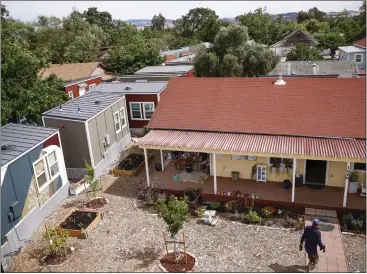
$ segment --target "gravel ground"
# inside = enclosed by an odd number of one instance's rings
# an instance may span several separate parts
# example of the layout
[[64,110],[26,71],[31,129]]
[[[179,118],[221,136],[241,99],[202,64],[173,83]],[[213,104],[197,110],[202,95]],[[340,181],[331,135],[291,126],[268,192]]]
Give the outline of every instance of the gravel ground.
[[357,272],[366,273],[366,238],[360,237],[361,236],[356,236],[346,235],[342,234],[342,238],[349,272]]
[[[70,245],[76,248],[66,262],[58,266],[41,266],[39,260],[46,247],[45,241],[41,240],[41,234],[44,229],[44,225],[34,232],[29,243],[26,244],[19,254],[13,257],[10,263],[11,271],[20,272],[161,272],[157,264],[157,259],[163,251],[163,245],[162,232],[166,230],[163,221],[154,214],[135,208],[136,187],[138,183],[145,175],[142,171],[139,177],[114,177],[110,175],[104,176],[103,187],[109,203],[102,209],[105,213],[105,218],[90,235],[86,240],[73,238],[69,238]],[[248,226],[219,219],[217,226],[213,227],[197,224],[197,219],[191,219],[184,227],[188,242],[188,251],[198,258],[198,265],[193,271],[203,272],[304,272],[305,258],[303,253],[299,252],[298,245],[301,233],[287,229],[279,230],[266,227]],[[79,195],[65,200],[47,219],[47,224],[54,225],[58,223],[74,208],[83,208],[86,199],[85,195]]]

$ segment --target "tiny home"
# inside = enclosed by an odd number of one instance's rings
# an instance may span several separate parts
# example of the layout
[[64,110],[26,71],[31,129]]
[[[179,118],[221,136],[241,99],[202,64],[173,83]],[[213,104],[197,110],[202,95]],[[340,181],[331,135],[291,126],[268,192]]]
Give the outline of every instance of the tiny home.
[[125,95],[126,100],[127,114],[130,130],[133,135],[141,136],[143,127],[147,125],[157,106],[160,100],[160,96],[167,86],[167,82],[163,81],[161,82],[140,82],[126,83],[122,82],[104,83],[92,89],[91,91],[105,92],[110,93],[119,93]]
[[67,178],[62,148],[58,129],[30,125],[16,124],[11,123],[6,125],[1,128],[1,255],[2,259],[11,253],[19,249],[31,234],[42,222],[68,195],[68,187],[69,183]]
[[59,129],[65,158],[65,162],[67,173],[69,179],[78,180],[84,177],[85,173],[85,160],[95,169],[95,174],[96,178],[100,177],[109,167],[114,161],[118,160],[120,153],[131,140],[130,131],[127,121],[125,95],[117,93],[90,92],[83,96],[75,99],[44,113],[42,118],[44,126],[54,127]]
[[339,47],[339,60],[350,60],[355,61],[359,70],[361,74],[364,74],[360,71],[365,71],[366,69],[366,38],[360,40],[355,42],[353,46],[347,46]]

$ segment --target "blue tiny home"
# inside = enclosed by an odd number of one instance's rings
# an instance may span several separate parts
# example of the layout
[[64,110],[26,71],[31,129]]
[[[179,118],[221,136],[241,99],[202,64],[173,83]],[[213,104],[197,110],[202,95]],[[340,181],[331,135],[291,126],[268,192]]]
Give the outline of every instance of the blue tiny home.
[[68,195],[68,182],[59,133],[58,129],[48,128],[37,126],[11,123],[1,127],[1,258],[3,259],[13,252],[19,249],[31,234],[42,222]]

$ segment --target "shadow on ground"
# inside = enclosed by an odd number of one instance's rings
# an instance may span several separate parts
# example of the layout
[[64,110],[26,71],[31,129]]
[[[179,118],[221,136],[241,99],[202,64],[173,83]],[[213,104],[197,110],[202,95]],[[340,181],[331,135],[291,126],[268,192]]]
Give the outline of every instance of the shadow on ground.
[[307,271],[307,266],[303,265],[298,265],[284,266],[280,265],[277,263],[269,265],[269,266],[274,272],[279,273],[306,273]]
[[142,250],[132,250],[123,254],[122,254],[125,259],[132,260],[137,260],[142,262],[137,265],[136,264],[135,270],[140,270],[138,269],[146,268],[155,262],[158,258],[160,254],[160,251],[155,248],[151,247],[146,247]]

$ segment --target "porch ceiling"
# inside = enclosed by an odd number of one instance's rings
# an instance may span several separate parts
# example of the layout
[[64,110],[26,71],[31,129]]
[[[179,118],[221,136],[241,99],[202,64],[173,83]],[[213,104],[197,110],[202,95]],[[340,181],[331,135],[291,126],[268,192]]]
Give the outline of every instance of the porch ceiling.
[[327,159],[337,161],[353,161],[366,162],[366,140],[328,138],[306,137],[279,136],[269,135],[243,134],[223,133],[203,132],[164,130],[151,130],[149,133],[139,140],[138,145],[143,148],[171,150],[179,150],[222,153],[245,154],[257,156],[292,157],[298,158]]

